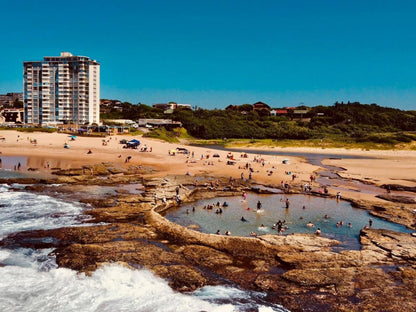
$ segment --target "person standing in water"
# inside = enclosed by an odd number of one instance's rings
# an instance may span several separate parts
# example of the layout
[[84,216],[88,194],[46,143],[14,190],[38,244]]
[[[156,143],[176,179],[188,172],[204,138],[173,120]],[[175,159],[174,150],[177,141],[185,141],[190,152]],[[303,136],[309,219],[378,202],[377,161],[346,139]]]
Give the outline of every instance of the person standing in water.
[[287,210],[290,206],[290,202],[288,198],[287,198],[285,203],[286,207]]
[[242,194],[243,200],[246,200],[247,198],[247,193],[245,192]]
[[260,199],[257,203],[257,208],[259,211],[262,207],[262,202],[261,204]]

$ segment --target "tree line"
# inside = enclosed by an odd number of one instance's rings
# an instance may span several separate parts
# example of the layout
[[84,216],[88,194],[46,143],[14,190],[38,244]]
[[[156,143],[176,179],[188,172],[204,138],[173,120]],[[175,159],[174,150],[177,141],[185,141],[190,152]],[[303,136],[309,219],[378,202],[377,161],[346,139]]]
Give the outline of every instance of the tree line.
[[301,119],[290,110],[285,115],[273,116],[263,111],[256,111],[248,104],[239,106],[237,110],[223,110],[215,109],[211,110],[199,108],[195,110],[185,109],[178,109],[168,116],[162,110],[142,104],[134,105],[127,102],[121,104],[123,109],[102,114],[101,119],[114,119],[119,118],[137,120],[141,118],[170,118],[175,121],[180,121],[191,136],[201,139],[242,138],[249,139],[316,139],[329,136],[355,141],[370,141],[384,143],[409,142],[415,139],[416,123],[416,111],[408,111],[392,108],[382,107],[375,104],[362,104],[358,102],[350,103],[335,103],[331,106],[318,106],[307,108],[308,112]]

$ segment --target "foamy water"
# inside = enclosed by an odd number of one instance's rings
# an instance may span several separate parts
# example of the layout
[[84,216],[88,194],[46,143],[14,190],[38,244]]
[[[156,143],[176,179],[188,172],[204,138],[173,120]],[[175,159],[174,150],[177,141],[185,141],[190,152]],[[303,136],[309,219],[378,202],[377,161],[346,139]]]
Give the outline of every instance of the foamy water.
[[58,228],[65,226],[80,225],[85,217],[81,215],[83,207],[79,205],[58,200],[49,196],[42,195],[38,195],[22,191],[10,191],[10,187],[6,185],[0,185],[0,239],[13,232],[29,230]]
[[[102,312],[111,311],[221,311],[288,311],[281,307],[264,301],[265,294],[256,292],[247,292],[234,287],[218,286],[205,287],[193,293],[185,294],[174,292],[165,280],[161,279],[144,269],[132,269],[116,264],[111,264],[98,269],[90,277],[75,271],[57,267],[52,249],[36,250],[23,248],[13,250],[1,248],[0,253],[0,311],[22,312],[29,311],[98,311]],[[11,233],[25,230],[46,229],[81,225],[83,207],[77,204],[65,202],[48,196],[32,194],[24,191],[15,191],[6,185],[0,185],[0,233],[2,238]]]

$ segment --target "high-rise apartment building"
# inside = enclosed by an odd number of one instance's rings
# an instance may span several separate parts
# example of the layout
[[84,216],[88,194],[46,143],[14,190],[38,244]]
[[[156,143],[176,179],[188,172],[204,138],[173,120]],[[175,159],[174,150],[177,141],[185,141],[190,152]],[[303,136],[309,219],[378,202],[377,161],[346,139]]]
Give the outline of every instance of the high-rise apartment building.
[[84,56],[74,56],[68,52],[62,52],[60,56],[52,57],[44,57],[44,61],[34,61],[24,62],[24,78],[23,95],[24,101],[25,123],[44,125],[50,125],[69,124],[73,123],[78,125],[99,123],[100,103],[100,64],[94,60]]

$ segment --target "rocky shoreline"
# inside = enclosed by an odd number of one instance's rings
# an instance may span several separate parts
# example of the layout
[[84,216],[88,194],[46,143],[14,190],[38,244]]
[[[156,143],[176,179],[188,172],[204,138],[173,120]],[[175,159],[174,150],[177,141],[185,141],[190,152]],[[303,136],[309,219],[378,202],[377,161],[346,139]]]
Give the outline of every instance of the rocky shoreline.
[[[206,285],[226,284],[239,286],[245,289],[266,292],[266,301],[281,304],[292,311],[415,311],[416,305],[416,236],[384,230],[365,229],[360,232],[361,250],[345,250],[337,253],[331,248],[341,242],[313,235],[297,234],[283,236],[267,235],[256,237],[232,237],[201,233],[168,221],[160,213],[177,205],[173,198],[178,185],[183,202],[191,202],[201,198],[238,195],[243,191],[263,192],[246,181],[237,181],[231,186],[227,177],[215,177],[217,186],[213,188],[207,186],[213,177],[199,177],[198,187],[192,187],[195,177],[183,176],[152,177],[154,170],[150,167],[131,167],[120,169],[108,163],[69,170],[55,170],[56,178],[39,180],[33,179],[19,180],[18,183],[31,183],[25,189],[35,192],[45,192],[53,182],[57,191],[61,185],[116,185],[141,182],[144,186],[144,191],[141,195],[121,194],[98,199],[86,198],[80,200],[94,207],[84,212],[92,217],[91,226],[22,232],[10,235],[1,241],[0,245],[7,248],[27,247],[34,248],[54,248],[58,265],[82,272],[91,273],[103,264],[117,262],[133,268],[143,267],[168,280],[171,287],[179,291],[191,291]],[[372,214],[414,229],[416,225],[415,204],[389,201],[382,205],[361,201],[353,201],[356,207],[369,210]],[[167,203],[154,204],[154,194],[156,190],[167,195]]]

